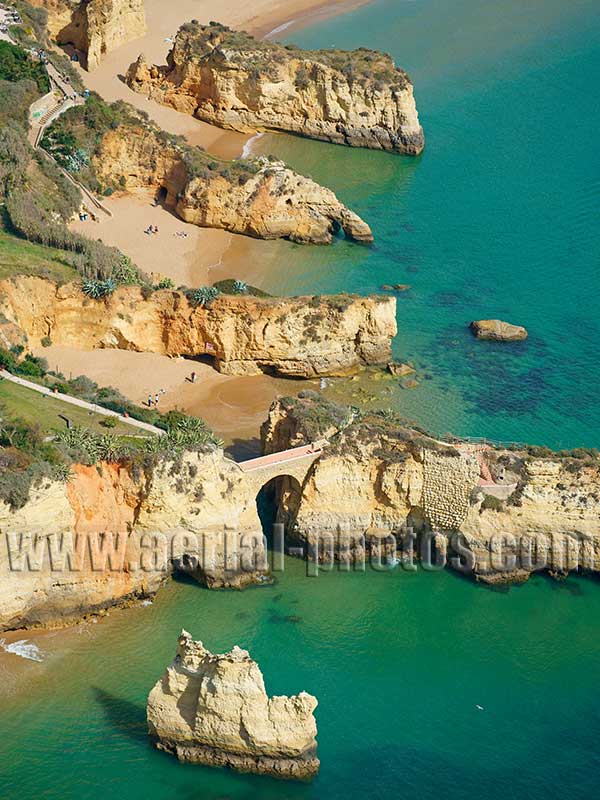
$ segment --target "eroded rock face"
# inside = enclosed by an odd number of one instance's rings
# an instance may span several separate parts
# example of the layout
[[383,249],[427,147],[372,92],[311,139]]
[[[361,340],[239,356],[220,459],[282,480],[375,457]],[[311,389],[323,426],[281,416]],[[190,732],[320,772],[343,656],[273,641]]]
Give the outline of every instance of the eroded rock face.
[[76,283],[58,286],[50,281],[34,277],[20,277],[0,283],[0,313],[26,333],[30,346],[38,345],[46,335],[56,344],[86,349],[113,348],[165,354],[194,356],[209,353],[213,354],[215,367],[224,374],[252,375],[267,371],[283,376],[305,378],[346,373],[363,364],[388,363],[391,340],[396,333],[395,300],[391,298],[345,296],[314,298],[263,298],[221,295],[207,307],[194,307],[182,293],[169,290],[155,291],[147,300],[139,287],[121,287],[105,300],[97,301],[87,298]]
[[325,437],[331,443],[315,461],[302,486],[279,511],[279,521],[286,523],[289,537],[305,547],[311,559],[361,560],[370,556],[384,561],[401,549],[404,536],[412,530],[422,541],[427,535],[449,565],[489,583],[524,580],[535,570],[545,570],[562,575],[574,569],[600,571],[600,462],[595,454],[582,451],[558,455],[542,449],[511,451],[459,442],[452,446],[434,440],[385,415],[354,415],[351,411],[329,404],[313,392],[305,392],[300,400],[281,399],[272,406],[262,432],[264,452],[276,452]]
[[[159,464],[149,471],[134,470],[122,465],[102,463],[93,467],[75,465],[69,482],[46,480],[32,490],[28,501],[17,511],[0,502],[0,630],[69,624],[90,613],[136,599],[152,596],[178,563],[192,565],[187,571],[210,588],[241,588],[260,579],[268,570],[261,525],[256,509],[256,490],[238,466],[217,449],[202,453],[188,453],[178,462]],[[104,533],[112,534],[112,544],[105,544]],[[29,566],[24,556],[29,553]]]
[[479,339],[498,341],[518,341],[525,340],[528,336],[528,332],[524,327],[512,324],[499,320],[478,320],[470,323],[470,328],[474,335]]
[[[349,238],[362,242],[370,242],[374,239],[370,228],[362,219],[340,202],[332,191],[292,171],[283,162],[260,159],[232,162],[220,169],[211,169],[204,163],[196,163],[189,157],[189,147],[185,152],[176,145],[162,139],[151,129],[133,125],[122,125],[104,135],[100,152],[94,159],[97,174],[106,186],[115,183],[126,189],[149,187],[166,190],[168,203],[184,221],[200,226],[216,228],[264,239],[284,238],[300,243],[329,244],[337,230],[341,228]],[[205,162],[211,161],[203,156]]]
[[179,637],[176,658],[149,694],[147,706],[148,730],[159,748],[173,753],[182,761],[229,767],[248,772],[264,773],[287,778],[310,778],[318,772],[319,764],[316,754],[316,722],[313,713],[317,705],[316,698],[304,692],[292,697],[267,695],[262,674],[257,664],[246,651],[236,646],[226,654],[213,654],[184,630]]
[[104,55],[127,42],[142,36],[146,30],[145,8],[143,0],[32,0],[32,4],[46,9],[48,13],[48,33],[59,44],[72,46],[85,55],[87,68],[91,70],[97,66]]
[[246,132],[269,129],[290,132],[313,138],[342,144],[414,154],[420,153],[425,145],[414,100],[412,84],[407,74],[396,67],[389,56],[364,49],[350,52],[336,51],[304,51],[274,43],[256,40],[244,33],[236,32],[216,23],[205,25],[190,23],[180,28],[165,67],[148,66],[142,57],[128,69],[127,82],[130,87],[178,110],[223,127]]

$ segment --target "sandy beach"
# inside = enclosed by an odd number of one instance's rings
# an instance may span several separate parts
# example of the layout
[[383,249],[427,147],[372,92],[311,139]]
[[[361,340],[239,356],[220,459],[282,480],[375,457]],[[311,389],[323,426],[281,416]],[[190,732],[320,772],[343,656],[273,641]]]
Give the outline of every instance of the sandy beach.
[[[162,205],[155,205],[152,191],[139,190],[135,192],[117,194],[103,200],[104,205],[114,214],[110,219],[103,214],[98,222],[76,220],[70,225],[70,229],[92,238],[101,238],[105,243],[119,248],[150,276],[166,276],[172,279],[176,286],[185,285],[190,287],[211,284],[220,279],[219,269],[223,261],[223,256],[232,243],[233,235],[223,230],[201,228],[184,222]],[[145,232],[150,225],[158,228],[158,234],[149,234]]]
[[[164,411],[178,409],[203,418],[227,446],[236,445],[235,452],[256,454],[258,445],[256,439],[271,402],[277,395],[294,394],[301,388],[316,388],[316,381],[297,381],[275,378],[264,375],[245,377],[221,375],[209,365],[191,359],[173,358],[156,354],[112,349],[86,351],[66,347],[53,346],[46,348],[36,348],[35,355],[46,358],[51,369],[61,372],[68,378],[85,375],[103,386],[113,386],[134,403],[145,405],[150,394],[160,393],[159,410]],[[191,384],[190,377],[192,371],[196,371],[196,382]]]
[[[134,402],[145,403],[149,393],[165,390],[161,397],[161,409],[177,408],[203,417],[226,443],[247,441],[251,452],[270,403],[277,394],[298,392],[299,382],[280,380],[265,376],[239,378],[220,375],[209,366],[186,360],[126,351],[104,350],[86,352],[68,348],[50,347],[37,353],[48,359],[50,366],[68,376],[84,374],[103,385],[113,386]],[[214,19],[260,36],[275,36],[314,19],[330,16],[363,4],[369,0],[255,0],[251,8],[237,0],[174,0],[166,11],[162,0],[146,0],[147,34],[106,55],[99,67],[91,72],[80,71],[85,84],[110,102],[121,98],[147,113],[159,126],[225,158],[240,157],[249,136],[221,130],[132,92],[122,80],[130,63],[142,52],[150,63],[164,63],[177,29],[192,18],[207,22]],[[208,285],[225,278],[237,278],[260,287],[264,282],[275,257],[288,243],[261,242],[222,231],[186,224],[164,206],[155,206],[151,191],[122,193],[103,200],[113,213],[111,219],[103,215],[99,221],[73,222],[70,229],[120,248],[149,276],[169,276],[176,285]],[[187,380],[193,368],[199,374],[196,385]],[[159,234],[145,234],[149,225],[158,226]]]
[[[145,0],[148,31],[145,36],[128,43],[105,56],[99,67],[89,73],[79,68],[85,84],[110,102],[121,98],[147,113],[159,126],[173,133],[185,136],[188,141],[226,158],[240,157],[249,139],[247,135],[225,131],[164,106],[130,90],[122,80],[128,66],[142,52],[151,63],[164,63],[174,35],[182,23],[195,18],[205,21],[216,19],[234,27],[243,27],[258,36],[276,35],[314,19],[339,13],[367,2],[360,0],[256,0],[251,11],[237,0],[224,0],[221,4],[210,0],[174,0],[166,14],[161,0]],[[151,193],[141,192],[120,194],[103,201],[113,213],[111,220],[102,215],[98,222],[75,220],[70,229],[122,249],[145,273],[170,276],[177,285],[197,286],[227,278],[239,278],[259,287],[269,268],[264,260],[247,257],[262,252],[251,239],[218,230],[206,229],[184,223],[169,210],[161,206],[154,207]],[[159,236],[150,236],[144,233],[149,224],[159,227]],[[268,242],[264,252],[270,251]]]

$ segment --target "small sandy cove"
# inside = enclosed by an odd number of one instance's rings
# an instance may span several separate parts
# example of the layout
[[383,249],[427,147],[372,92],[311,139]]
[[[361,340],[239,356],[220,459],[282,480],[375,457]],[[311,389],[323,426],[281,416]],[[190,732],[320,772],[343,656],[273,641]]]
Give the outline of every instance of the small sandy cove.
[[[316,381],[296,381],[262,376],[241,377],[222,375],[206,364],[189,359],[170,357],[156,354],[112,349],[86,351],[60,346],[52,346],[47,348],[36,348],[35,355],[46,358],[51,369],[61,372],[68,378],[85,375],[103,386],[112,386],[132,401],[142,405],[147,405],[149,395],[160,395],[158,408],[162,411],[177,409],[202,417],[227,445],[236,444],[236,452],[256,454],[256,439],[271,402],[277,395],[294,394],[301,388],[316,388]],[[195,384],[190,381],[192,370],[197,374]]]
[[[226,158],[240,157],[249,136],[227,132],[166,107],[130,90],[122,79],[129,65],[142,52],[150,63],[164,63],[174,35],[182,24],[194,18],[207,22],[213,19],[261,36],[320,17],[337,13],[362,4],[365,0],[256,0],[250,5],[239,0],[172,0],[165,9],[164,0],[145,0],[148,31],[145,36],[128,43],[105,56],[100,66],[91,72],[80,71],[85,84],[109,101],[123,99],[149,114],[160,127],[173,133],[185,136],[190,143],[200,145],[209,151]],[[264,265],[244,256],[244,246],[248,246],[255,255],[261,252],[250,239],[222,231],[201,228],[181,222],[169,209],[154,206],[151,193],[140,192],[136,194],[119,194],[104,201],[113,213],[112,219],[101,214],[100,221],[73,222],[72,229],[93,238],[100,238],[107,244],[118,247],[146,272],[167,275],[178,284],[196,286],[232,277],[256,284],[265,273]],[[151,236],[144,233],[150,224],[157,226],[160,234]]]
[[[188,360],[118,350],[83,351],[55,346],[39,350],[37,354],[48,359],[50,366],[68,376],[84,374],[103,386],[113,386],[134,402],[145,404],[149,394],[161,393],[160,409],[177,408],[202,417],[229,444],[246,441],[237,452],[252,452],[260,426],[275,395],[293,393],[311,383],[275,379],[267,376],[237,377],[222,376],[207,365]],[[182,24],[192,19],[219,21],[262,37],[279,33],[317,18],[330,16],[361,5],[368,0],[256,0],[251,4],[235,0],[162,0],[145,0],[148,34],[108,54],[96,70],[81,73],[86,85],[110,102],[122,98],[147,113],[161,128],[186,137],[188,141],[226,158],[240,157],[249,137],[222,130],[158,104],[128,89],[122,79],[130,63],[142,52],[150,63],[164,64],[175,33]],[[155,204],[150,191],[114,195],[104,201],[114,215],[110,218],[102,214],[100,222],[74,222],[71,229],[118,247],[149,275],[168,276],[178,285],[196,286],[210,284],[224,278],[238,278],[260,287],[283,243],[259,242],[219,230],[205,229],[185,223],[164,207]],[[195,385],[188,380],[193,369],[198,375]],[[158,233],[145,233],[148,226],[158,226]]]

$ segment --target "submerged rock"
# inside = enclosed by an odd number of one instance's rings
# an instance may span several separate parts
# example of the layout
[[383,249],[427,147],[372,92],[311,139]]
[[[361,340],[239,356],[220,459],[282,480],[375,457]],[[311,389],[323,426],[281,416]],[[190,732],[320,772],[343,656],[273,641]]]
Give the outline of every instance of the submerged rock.
[[524,327],[512,324],[499,320],[478,320],[470,323],[470,328],[475,336],[480,339],[499,341],[519,341],[528,338],[528,332]]
[[243,771],[270,774],[280,777],[304,779],[314,776],[320,767],[316,754],[316,723],[313,713],[317,705],[316,698],[304,692],[292,697],[280,696],[268,697],[260,669],[247,652],[236,646],[226,654],[213,654],[182,629],[175,659],[149,694],[147,706],[148,729],[158,748],[174,754],[182,761],[229,767]]
[[387,369],[390,374],[396,377],[404,377],[411,374],[415,373],[415,369],[408,364],[396,362],[391,362],[387,364]]

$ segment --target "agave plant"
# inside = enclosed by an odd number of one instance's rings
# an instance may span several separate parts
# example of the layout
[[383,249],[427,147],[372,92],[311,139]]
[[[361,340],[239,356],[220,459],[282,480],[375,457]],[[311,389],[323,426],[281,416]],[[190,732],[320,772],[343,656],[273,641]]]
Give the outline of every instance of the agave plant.
[[235,280],[233,284],[233,292],[237,294],[244,294],[248,291],[248,287],[247,283],[241,280]]
[[83,282],[82,287],[82,292],[93,299],[101,299],[113,293],[117,287],[116,281],[112,278],[108,278],[104,280],[90,279]]
[[192,305],[205,307],[211,303],[219,294],[219,290],[215,287],[201,287],[194,290],[189,294],[189,299]]

